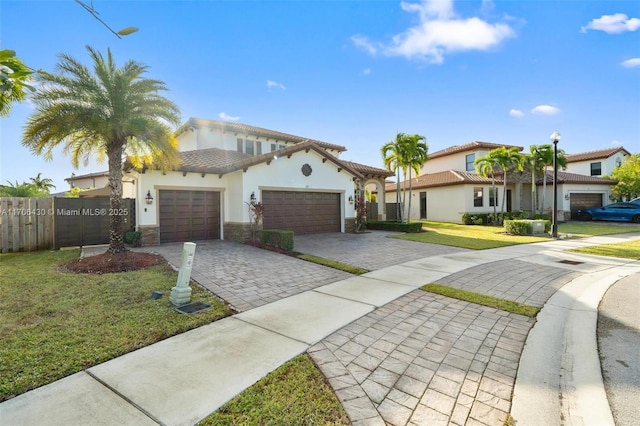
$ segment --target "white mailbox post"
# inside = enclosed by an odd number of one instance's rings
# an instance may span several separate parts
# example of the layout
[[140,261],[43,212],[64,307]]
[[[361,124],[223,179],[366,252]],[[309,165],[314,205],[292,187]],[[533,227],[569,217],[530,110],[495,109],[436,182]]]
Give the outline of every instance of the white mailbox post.
[[176,286],[172,288],[170,299],[171,303],[177,306],[183,305],[189,303],[192,290],[189,285],[191,272],[194,258],[196,245],[195,243],[188,242],[183,244],[183,249],[180,267]]

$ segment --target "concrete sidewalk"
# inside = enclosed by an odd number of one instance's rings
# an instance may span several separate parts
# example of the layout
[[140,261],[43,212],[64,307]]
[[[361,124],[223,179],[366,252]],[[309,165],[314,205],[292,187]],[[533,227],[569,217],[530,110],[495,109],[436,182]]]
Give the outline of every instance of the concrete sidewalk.
[[[542,243],[475,252],[462,252],[429,257],[386,268],[319,287],[236,315],[162,341],[24,394],[0,404],[0,423],[10,425],[127,425],[153,424],[182,425],[193,424],[218,409],[221,405],[292,357],[309,350],[334,387],[341,382],[358,394],[353,398],[337,393],[354,424],[415,424],[435,420],[462,424],[490,424],[494,418],[488,415],[486,423],[480,422],[487,401],[478,402],[475,412],[468,390],[474,377],[479,386],[473,394],[479,399],[486,395],[477,390],[488,382],[504,397],[499,398],[500,412],[509,412],[510,396],[503,385],[490,382],[491,378],[475,371],[479,365],[503,362],[509,368],[518,367],[519,353],[530,326],[522,317],[443,298],[416,291],[418,287],[490,264],[495,274],[505,261],[518,262],[510,265],[520,272],[525,263],[533,270],[563,268],[566,285],[552,296],[554,303],[545,305],[527,341],[525,353],[529,347],[551,353],[552,357],[565,357],[580,340],[555,338],[565,336],[564,329],[577,330],[572,313],[580,314],[584,309],[575,305],[597,306],[597,295],[584,296],[585,286],[596,285],[600,292],[609,281],[640,271],[640,263],[619,259],[607,259],[562,252],[568,248],[639,239],[636,234]],[[344,372],[334,361],[318,362],[316,358],[342,355],[344,345],[358,351],[348,340],[365,334],[368,329],[370,336],[359,343],[364,349],[347,363]],[[537,287],[533,274],[525,287],[512,294],[531,302],[542,287],[548,292],[549,286]],[[535,397],[549,397],[545,384],[534,374],[526,376]],[[559,424],[559,411],[543,399],[540,408],[546,406],[553,424]],[[451,407],[431,407],[440,394],[454,400]],[[396,400],[404,398],[400,389],[414,389],[414,399],[403,405]],[[578,345],[581,354],[597,355],[597,349],[588,345]],[[512,410],[514,418],[524,424],[528,415]],[[413,337],[416,330],[435,347],[426,349],[427,342]],[[394,359],[404,362],[401,373],[385,374],[400,366]],[[419,364],[422,355],[432,355],[427,366]],[[505,292],[505,283],[485,291]],[[468,364],[460,359],[465,352],[473,356]],[[483,336],[485,344],[475,345],[473,339]],[[504,354],[506,345],[513,354],[491,358],[497,354]],[[583,264],[559,263],[565,260],[587,262]],[[447,285],[464,281],[461,275]],[[577,401],[582,383],[570,383],[578,388]],[[599,365],[587,365],[599,373]],[[413,357],[393,357],[392,353]],[[524,354],[519,368],[526,363]],[[427,331],[435,324],[440,328]],[[520,392],[516,383],[516,399]]]

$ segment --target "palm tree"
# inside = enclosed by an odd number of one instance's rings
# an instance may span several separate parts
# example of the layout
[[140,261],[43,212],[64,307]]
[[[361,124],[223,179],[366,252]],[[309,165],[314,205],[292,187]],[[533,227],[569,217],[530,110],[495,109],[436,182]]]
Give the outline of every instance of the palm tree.
[[21,101],[26,98],[27,93],[26,89],[31,91],[35,90],[28,83],[33,71],[20,60],[12,50],[0,50],[0,116],[7,116],[11,110],[12,103]]
[[537,209],[536,174],[538,172],[543,173],[543,159],[541,154],[540,147],[534,145],[530,145],[530,153],[527,157],[527,165],[531,171],[531,192],[532,218],[534,218],[537,213]]
[[[108,159],[110,195],[110,210],[116,211],[120,210],[122,194],[122,169],[123,157],[128,153],[133,155],[132,160],[135,165],[141,161],[150,162],[153,158],[162,169],[168,169],[178,159],[176,138],[168,126],[179,124],[179,109],[175,104],[158,93],[167,89],[162,81],[143,78],[148,66],[130,60],[118,69],[109,49],[105,60],[102,54],[87,45],[88,52],[93,62],[93,72],[69,55],[62,54],[57,65],[57,74],[38,74],[36,79],[43,84],[32,98],[37,110],[27,120],[22,143],[36,154],[43,154],[46,159],[51,159],[53,149],[62,144],[65,153],[70,154],[73,166],[78,167],[80,160],[86,163],[92,154]],[[109,253],[125,252],[122,216],[111,215]]]
[[40,192],[48,194],[50,193],[50,190],[56,187],[53,183],[53,180],[48,178],[41,178],[41,173],[39,172],[36,177],[29,178],[31,181],[35,188]]
[[407,223],[409,223],[410,219],[412,195],[412,169],[418,175],[425,162],[428,160],[428,147],[425,136],[414,134],[412,135],[406,135],[404,153],[406,157],[404,158],[405,170],[408,170],[409,192],[409,198],[407,218]]
[[505,148],[507,147],[500,147],[493,150],[498,166],[502,169],[503,175],[503,195],[501,205],[501,214],[504,215],[505,201],[507,193],[507,174],[514,169],[519,171],[523,171],[523,158],[517,147]]
[[[543,170],[543,188],[542,203],[541,210],[543,210],[546,202],[547,167],[553,166],[554,156],[554,150],[552,144],[544,144],[539,147],[542,162]],[[557,153],[557,158],[558,166],[566,169],[567,165],[566,154],[561,148]]]
[[37,189],[33,184],[24,182],[20,184],[16,179],[15,184],[7,180],[8,186],[4,185],[0,185],[0,196],[5,197],[35,197],[40,195]]
[[496,198],[497,191],[495,181],[495,172],[499,166],[498,159],[496,155],[495,150],[491,150],[486,156],[477,158],[474,162],[474,166],[477,172],[480,176],[487,177],[491,176],[492,182],[492,195],[493,213],[495,218],[497,211],[496,213],[497,206],[497,196]]
[[400,205],[400,172],[403,166],[402,163],[402,153],[404,149],[403,147],[405,135],[404,133],[397,133],[397,134],[394,140],[386,143],[382,146],[381,151],[384,166],[389,170],[396,173],[396,206],[397,218],[401,223],[403,220],[402,218],[403,210]]

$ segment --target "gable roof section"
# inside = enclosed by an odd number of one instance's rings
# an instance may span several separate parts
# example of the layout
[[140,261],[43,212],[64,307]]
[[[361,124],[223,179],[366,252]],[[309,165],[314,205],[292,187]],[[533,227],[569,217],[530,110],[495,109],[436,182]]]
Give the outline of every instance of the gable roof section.
[[476,141],[462,145],[458,145],[454,146],[441,150],[435,152],[429,155],[429,159],[447,156],[462,152],[471,151],[482,148],[489,149],[493,149],[503,147],[509,148],[516,147],[521,151],[525,148],[517,146]]
[[[614,185],[619,182],[616,180],[603,178],[594,176],[590,176],[566,172],[558,171],[558,183],[561,184],[565,183],[584,184],[603,184]],[[553,171],[547,171],[547,184],[553,184]],[[543,183],[542,177],[538,178],[540,179],[536,179],[536,185],[542,185]]]
[[109,175],[108,171],[104,171],[102,172],[98,172],[80,175],[72,175],[71,177],[63,179],[69,183],[73,181],[78,180],[89,178],[98,177],[108,177]]
[[209,127],[240,135],[259,137],[263,137],[274,140],[274,143],[280,141],[296,143],[300,143],[306,141],[313,141],[322,148],[341,152],[346,151],[346,147],[338,145],[311,139],[267,129],[240,123],[234,123],[207,119],[195,118],[191,118],[176,130],[176,135],[180,135],[191,128]]
[[605,159],[610,157],[619,152],[621,152],[625,155],[632,155],[623,147],[615,147],[613,148],[605,149],[586,152],[582,153],[572,154],[566,155],[567,163],[583,161],[591,160],[596,159]]
[[341,161],[348,165],[355,170],[359,172],[366,177],[380,177],[384,178],[393,176],[396,174],[388,170],[374,167],[365,165],[358,163],[347,161]]
[[359,179],[364,179],[363,174],[351,163],[342,161],[328,152],[316,142],[311,140],[307,140],[284,148],[283,149],[260,155],[254,156],[242,153],[214,148],[203,150],[184,151],[179,153],[182,160],[181,166],[176,171],[220,174],[220,176],[240,170],[246,170],[252,166],[264,163],[269,164],[275,159],[284,157],[288,157],[297,152],[304,151],[308,152],[312,150],[324,157],[325,161],[330,161],[336,165],[339,171],[344,170]]
[[[487,178],[471,173],[459,171],[449,170],[446,171],[428,174],[425,174],[411,180],[411,185],[412,189],[417,189],[433,187],[439,187],[466,184],[491,184],[491,179]],[[392,191],[396,189],[396,182],[385,184],[385,191]],[[503,182],[499,179],[495,179],[496,184]]]

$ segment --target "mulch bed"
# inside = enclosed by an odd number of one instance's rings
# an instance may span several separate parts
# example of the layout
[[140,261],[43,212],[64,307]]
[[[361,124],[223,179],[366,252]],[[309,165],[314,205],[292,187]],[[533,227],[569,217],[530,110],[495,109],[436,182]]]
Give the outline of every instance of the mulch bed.
[[151,266],[167,264],[167,262],[162,256],[155,254],[134,252],[128,251],[117,254],[108,253],[72,260],[62,265],[61,268],[64,272],[81,273],[99,274],[125,272],[149,268]]

